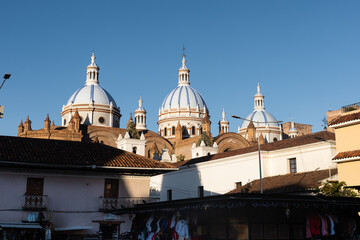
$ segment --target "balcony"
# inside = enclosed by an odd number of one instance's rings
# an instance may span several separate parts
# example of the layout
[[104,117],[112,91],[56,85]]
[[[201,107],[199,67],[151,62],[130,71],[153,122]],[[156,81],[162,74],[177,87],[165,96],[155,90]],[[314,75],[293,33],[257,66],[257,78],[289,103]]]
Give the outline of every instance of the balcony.
[[24,200],[23,209],[26,210],[38,210],[36,211],[46,210],[47,206],[47,195],[24,195]]
[[108,198],[100,197],[100,205],[99,209],[102,211],[103,211],[126,208],[130,208],[138,204],[151,203],[159,201],[159,199],[149,198],[128,198],[124,197],[120,198]]

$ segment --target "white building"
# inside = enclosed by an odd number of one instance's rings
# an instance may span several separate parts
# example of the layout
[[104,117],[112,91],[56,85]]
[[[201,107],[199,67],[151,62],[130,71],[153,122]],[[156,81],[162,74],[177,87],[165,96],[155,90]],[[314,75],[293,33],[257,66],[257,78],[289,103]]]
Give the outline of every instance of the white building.
[[[234,189],[237,185],[244,184],[259,178],[259,163],[258,150],[257,146],[252,146],[247,148],[201,157],[178,163],[179,171],[173,172],[151,177],[151,194],[159,194],[162,200],[167,200],[169,195],[174,199],[180,199],[198,197],[198,193],[203,191],[205,196],[224,194]],[[332,160],[336,150],[334,133],[324,131],[316,133],[261,145],[262,177],[267,177],[299,172],[305,172],[324,169],[335,168],[336,164]]]
[[96,239],[101,231],[103,239],[117,239],[116,236],[121,232],[130,230],[131,222],[131,216],[120,217],[110,213],[119,209],[150,201],[149,196],[149,184],[151,175],[176,170],[169,165],[150,159],[101,144],[39,139],[23,138],[0,136],[0,233],[1,239],[18,239],[28,231],[32,234],[36,231],[43,236],[46,228],[52,228],[54,234],[63,239],[62,234],[88,236]]

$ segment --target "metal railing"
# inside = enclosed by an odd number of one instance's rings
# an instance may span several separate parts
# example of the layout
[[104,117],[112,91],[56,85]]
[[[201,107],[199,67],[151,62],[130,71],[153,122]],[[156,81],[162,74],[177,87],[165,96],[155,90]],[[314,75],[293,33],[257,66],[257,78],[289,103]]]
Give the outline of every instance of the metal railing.
[[360,102],[356,102],[358,103],[349,104],[349,105],[342,106],[342,111],[344,112],[348,112],[360,109]]
[[102,210],[110,210],[126,208],[134,207],[135,205],[149,203],[157,202],[160,200],[157,198],[151,198],[131,197],[126,197],[112,198],[108,198],[100,197],[100,205],[99,209]]
[[28,194],[24,195],[24,200],[23,209],[35,210],[46,209],[47,205],[47,195],[26,195]]

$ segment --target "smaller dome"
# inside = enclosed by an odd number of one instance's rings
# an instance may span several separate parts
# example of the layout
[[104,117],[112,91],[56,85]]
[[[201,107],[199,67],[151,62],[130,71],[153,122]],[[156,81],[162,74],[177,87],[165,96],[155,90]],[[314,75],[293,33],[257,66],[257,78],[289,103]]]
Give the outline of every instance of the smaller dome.
[[266,127],[267,125],[271,127],[278,127],[279,125],[277,122],[277,121],[273,115],[269,113],[264,110],[254,110],[251,114],[246,117],[246,121],[245,119],[242,124],[241,129],[247,128],[248,124],[249,126],[250,121],[253,121],[255,127],[259,126],[257,125],[258,121],[259,123],[260,128],[261,126]]
[[88,104],[92,102],[96,104],[101,104],[108,105],[112,104],[116,109],[117,106],[115,101],[109,93],[104,89],[100,86],[96,84],[92,84],[90,85],[86,85],[76,91],[69,99],[67,103],[67,105],[76,104]]

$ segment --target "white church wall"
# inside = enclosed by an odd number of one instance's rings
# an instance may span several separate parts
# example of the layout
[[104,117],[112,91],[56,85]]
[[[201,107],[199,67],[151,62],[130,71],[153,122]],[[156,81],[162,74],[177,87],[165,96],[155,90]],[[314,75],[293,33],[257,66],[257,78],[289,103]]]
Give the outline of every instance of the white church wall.
[[[210,161],[182,167],[178,171],[151,177],[151,188],[155,189],[160,192],[160,197],[161,201],[167,200],[167,191],[172,189],[172,200],[178,199],[198,197],[198,186],[204,186],[204,195],[207,196],[227,193],[235,188],[235,183],[240,182],[244,185],[252,180],[259,179],[259,166],[258,151],[250,153]],[[331,158],[335,155],[335,141],[328,141],[295,147],[267,152],[261,151],[262,167],[262,173],[263,177],[267,177],[286,174],[290,173],[289,158],[296,158],[297,168],[297,172],[302,172],[326,169],[336,167]]]

